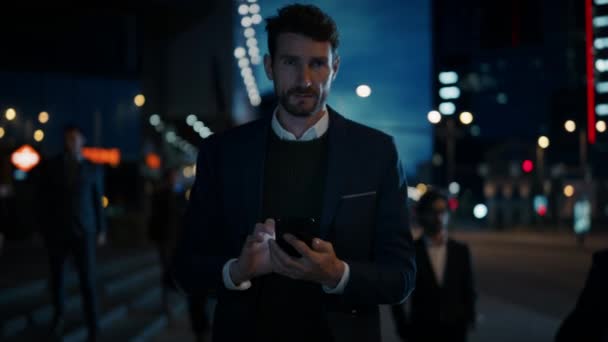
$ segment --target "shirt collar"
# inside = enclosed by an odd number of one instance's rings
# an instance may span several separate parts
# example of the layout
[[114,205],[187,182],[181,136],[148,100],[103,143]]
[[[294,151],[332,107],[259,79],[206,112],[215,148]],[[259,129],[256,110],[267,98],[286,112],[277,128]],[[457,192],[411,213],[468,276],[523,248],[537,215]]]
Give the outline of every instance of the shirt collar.
[[283,128],[280,123],[277,116],[278,108],[276,108],[273,114],[271,125],[274,132],[281,140],[296,141],[308,141],[316,139],[321,137],[327,132],[329,123],[329,116],[327,112],[311,127],[307,130],[304,133],[298,140],[295,135]]
[[423,239],[427,248],[443,248],[447,246],[448,239],[447,232],[446,230],[445,235],[446,233],[444,241],[440,244],[438,245],[433,243],[429,237],[428,236],[424,236]]

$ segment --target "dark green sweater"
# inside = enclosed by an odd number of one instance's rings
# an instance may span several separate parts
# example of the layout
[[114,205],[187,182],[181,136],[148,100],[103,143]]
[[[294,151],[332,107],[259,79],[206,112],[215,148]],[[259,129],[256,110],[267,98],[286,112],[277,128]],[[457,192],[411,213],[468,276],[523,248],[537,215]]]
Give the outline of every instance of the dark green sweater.
[[[303,142],[280,140],[271,129],[268,142],[265,166],[262,219],[271,218],[314,218],[319,222],[322,210],[327,166],[327,134],[318,139]],[[293,280],[277,274],[272,274],[261,278],[261,286],[258,307],[257,325],[259,329],[256,334],[257,340],[272,341],[331,341],[324,314],[322,299],[323,294],[321,286],[315,283]],[[313,236],[319,236],[319,231],[313,232]]]

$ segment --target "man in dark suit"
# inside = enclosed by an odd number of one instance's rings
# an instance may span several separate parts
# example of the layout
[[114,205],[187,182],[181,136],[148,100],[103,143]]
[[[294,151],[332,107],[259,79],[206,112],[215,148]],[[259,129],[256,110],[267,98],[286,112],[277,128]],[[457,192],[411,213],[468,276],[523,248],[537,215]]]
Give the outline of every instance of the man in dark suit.
[[[265,56],[264,64],[267,75],[273,81],[279,104],[272,115],[205,140],[199,150],[196,181],[193,187],[182,238],[173,263],[177,285],[190,294],[214,287],[218,296],[212,331],[214,341],[380,341],[379,304],[394,304],[404,301],[414,287],[415,262],[406,206],[407,187],[392,137],[346,119],[325,104],[339,65],[337,29],[333,20],[316,7],[295,4],[280,9],[278,15],[267,20],[270,55]],[[307,234],[314,236],[309,245],[290,234],[276,234],[276,219],[298,219],[309,222]],[[276,243],[280,239],[294,247],[302,257],[291,257]]]
[[64,131],[65,152],[43,164],[43,170],[40,189],[43,200],[41,207],[43,220],[40,224],[49,254],[51,279],[50,284],[55,313],[53,321],[53,332],[58,335],[62,334],[65,322],[64,317],[65,295],[64,284],[66,261],[69,256],[73,257],[80,283],[84,315],[89,332],[90,340],[94,340],[98,332],[98,308],[95,289],[95,255],[96,243],[100,245],[105,244],[105,223],[102,205],[101,175],[95,166],[83,159],[81,152],[84,142],[84,137],[80,129],[74,126],[68,126]]
[[403,305],[393,306],[393,314],[399,334],[404,341],[466,341],[468,330],[474,326],[476,317],[475,304],[476,297],[469,248],[464,244],[449,238],[447,234],[448,210],[448,202],[446,197],[438,191],[431,189],[420,198],[416,208],[416,215],[423,230],[423,236],[415,242],[417,269],[416,288],[409,300],[409,313]]
[[573,311],[563,322],[556,336],[555,342],[583,341],[596,342],[608,342],[608,249],[604,249],[593,254],[592,266],[584,287],[579,297],[576,305]]

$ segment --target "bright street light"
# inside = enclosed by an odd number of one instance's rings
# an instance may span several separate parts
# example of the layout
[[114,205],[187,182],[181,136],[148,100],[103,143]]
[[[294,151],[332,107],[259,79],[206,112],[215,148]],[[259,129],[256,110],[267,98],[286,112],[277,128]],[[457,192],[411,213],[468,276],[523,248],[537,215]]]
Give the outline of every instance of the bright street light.
[[567,120],[564,125],[566,131],[570,132],[570,133],[575,131],[576,129],[576,123],[572,120]]
[[550,144],[550,142],[549,138],[545,136],[542,136],[538,138],[538,146],[544,149],[548,148]]
[[35,131],[33,136],[35,141],[40,142],[44,139],[44,132],[41,130],[39,129]]
[[16,117],[16,113],[15,109],[11,108],[8,108],[5,113],[5,116],[7,120],[11,121],[15,119]]
[[43,124],[47,123],[49,119],[49,114],[45,111],[43,111],[39,113],[38,119],[41,124]]
[[488,209],[486,205],[482,204],[477,204],[474,208],[473,212],[475,217],[478,219],[482,219],[486,217],[488,213]]
[[606,131],[607,127],[606,122],[602,120],[598,120],[596,124],[596,128],[599,133],[602,133]]
[[161,120],[159,115],[157,114],[152,114],[149,119],[149,123],[153,126],[158,126],[160,124]]
[[440,122],[442,117],[440,113],[437,111],[430,111],[427,116],[428,121],[433,124],[436,124]]
[[571,185],[566,185],[564,188],[563,192],[566,197],[572,197],[574,194],[574,187]]
[[461,187],[460,187],[459,183],[455,182],[451,182],[453,183],[450,183],[448,188],[451,195],[457,195],[460,191]]
[[365,98],[370,96],[372,91],[370,87],[368,85],[362,84],[364,85],[359,85],[356,89],[356,94],[360,97]]
[[469,112],[462,112],[459,117],[460,120],[462,124],[467,125],[471,124],[473,121],[473,115]]
[[140,94],[139,94],[134,97],[134,102],[137,107],[141,107],[145,104],[145,100],[146,100],[144,95]]

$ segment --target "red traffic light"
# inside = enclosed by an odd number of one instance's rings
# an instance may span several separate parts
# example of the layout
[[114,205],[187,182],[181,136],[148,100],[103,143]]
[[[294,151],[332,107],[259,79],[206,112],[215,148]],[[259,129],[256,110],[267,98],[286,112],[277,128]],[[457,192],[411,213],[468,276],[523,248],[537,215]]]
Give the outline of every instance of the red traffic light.
[[457,210],[459,206],[459,202],[457,198],[451,197],[453,198],[449,198],[448,203],[448,205],[451,211],[453,212]]
[[524,160],[522,164],[522,169],[525,173],[529,173],[533,171],[534,167],[534,165],[532,161],[530,160]]
[[538,215],[542,217],[544,217],[547,213],[547,207],[544,205],[540,205],[536,210]]

